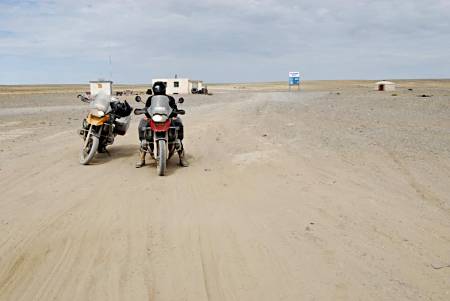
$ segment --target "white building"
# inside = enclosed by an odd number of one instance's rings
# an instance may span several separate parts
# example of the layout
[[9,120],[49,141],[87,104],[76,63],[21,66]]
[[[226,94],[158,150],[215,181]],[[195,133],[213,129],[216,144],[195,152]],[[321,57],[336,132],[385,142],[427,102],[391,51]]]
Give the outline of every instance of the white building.
[[203,87],[203,82],[198,80],[190,80],[186,78],[166,78],[164,79],[153,79],[152,82],[152,86],[155,82],[159,81],[164,82],[166,86],[166,93],[170,95],[177,94],[191,94],[192,89],[194,88],[200,91]]
[[99,93],[101,91],[107,95],[112,95],[112,86],[113,82],[111,81],[97,80],[99,81],[90,81],[90,94],[92,97]]
[[380,81],[375,84],[375,90],[378,91],[395,91],[396,87],[396,84],[392,82],[386,81]]

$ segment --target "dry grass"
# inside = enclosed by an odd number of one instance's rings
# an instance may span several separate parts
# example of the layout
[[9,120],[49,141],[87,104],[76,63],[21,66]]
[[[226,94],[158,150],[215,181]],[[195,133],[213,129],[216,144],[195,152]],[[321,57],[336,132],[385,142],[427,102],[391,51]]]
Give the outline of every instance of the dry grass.
[[[374,83],[378,80],[309,80],[301,82],[300,90],[311,91],[345,90],[354,89],[373,89]],[[240,83],[218,84],[209,84],[208,87],[211,92],[217,91],[288,91],[288,86],[287,82],[268,82],[266,83]],[[431,88],[446,89],[450,89],[450,80],[444,79],[442,80],[391,80],[396,83],[397,83],[398,87],[406,89],[427,89]],[[295,91],[298,87],[291,87]]]
[[[89,91],[89,84],[50,84],[48,85],[0,85],[0,94],[50,94],[73,93],[81,93]],[[118,91],[125,90],[129,89],[135,91],[141,92],[145,92],[148,86],[142,85],[128,85],[118,84],[113,86],[113,90]]]

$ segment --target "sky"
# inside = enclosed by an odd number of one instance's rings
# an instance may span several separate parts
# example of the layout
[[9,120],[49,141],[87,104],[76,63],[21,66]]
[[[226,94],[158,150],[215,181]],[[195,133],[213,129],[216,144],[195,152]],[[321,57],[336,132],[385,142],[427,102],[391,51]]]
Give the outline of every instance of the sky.
[[300,71],[302,79],[349,79],[450,78],[450,0],[370,0],[307,0],[202,0],[190,1],[166,0],[162,1],[146,0],[97,1],[81,0],[36,1],[32,0],[0,0],[0,84],[83,83],[100,78],[111,79],[117,83],[149,83],[152,78],[177,76],[203,80],[211,83],[277,81],[287,80],[289,71]]

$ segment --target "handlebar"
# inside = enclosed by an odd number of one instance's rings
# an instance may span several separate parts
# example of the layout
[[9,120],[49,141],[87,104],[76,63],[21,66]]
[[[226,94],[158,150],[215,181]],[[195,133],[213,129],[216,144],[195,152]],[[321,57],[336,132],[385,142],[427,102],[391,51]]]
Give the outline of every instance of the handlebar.
[[[137,108],[133,110],[135,115],[139,115],[146,114],[147,110],[144,108],[141,109]],[[176,111],[172,112],[179,115],[185,115],[185,110],[178,110]]]
[[91,99],[87,97],[80,94],[76,96],[82,101],[86,103],[88,103],[92,100]]
[[134,108],[134,114],[137,115],[145,114],[146,113],[146,109],[145,108],[143,109],[136,108],[135,110]]

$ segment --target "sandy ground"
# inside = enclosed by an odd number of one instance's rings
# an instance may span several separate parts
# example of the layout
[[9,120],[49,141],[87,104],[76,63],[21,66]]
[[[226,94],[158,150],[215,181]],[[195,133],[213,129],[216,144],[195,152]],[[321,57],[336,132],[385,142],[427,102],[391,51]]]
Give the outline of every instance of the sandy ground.
[[[191,167],[182,169],[171,159],[167,177],[157,177],[155,165],[135,170],[134,165],[137,153],[137,117],[126,136],[117,138],[108,155],[99,154],[91,166],[79,166],[78,161],[81,140],[76,133],[87,107],[75,99],[75,91],[33,94],[19,91],[0,94],[0,300],[350,300],[450,300],[450,82],[406,82],[396,93],[374,92],[368,82],[317,82],[297,93],[275,92],[269,87],[225,85],[213,87],[214,96],[187,96],[185,104],[186,147]],[[433,94],[423,99],[420,94]]]

